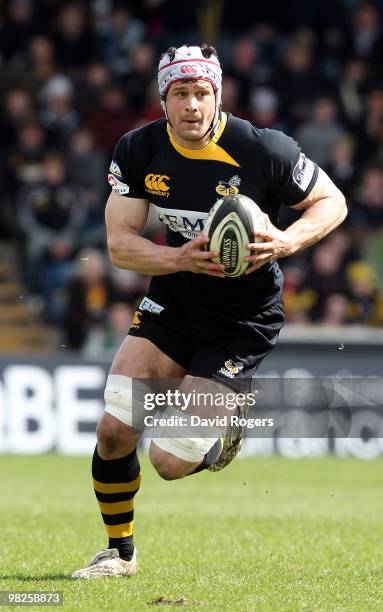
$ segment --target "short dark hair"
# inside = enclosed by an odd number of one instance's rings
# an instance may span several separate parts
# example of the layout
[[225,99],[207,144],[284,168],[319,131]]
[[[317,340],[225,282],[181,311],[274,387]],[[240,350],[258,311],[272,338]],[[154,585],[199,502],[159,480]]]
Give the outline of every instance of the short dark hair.
[[[211,57],[212,55],[217,56],[217,52],[215,48],[211,45],[204,43],[200,46],[202,55],[207,59]],[[174,60],[177,48],[173,46],[167,49],[160,57],[160,62],[167,54],[171,63]],[[194,46],[187,43],[180,46],[185,46],[187,47]]]

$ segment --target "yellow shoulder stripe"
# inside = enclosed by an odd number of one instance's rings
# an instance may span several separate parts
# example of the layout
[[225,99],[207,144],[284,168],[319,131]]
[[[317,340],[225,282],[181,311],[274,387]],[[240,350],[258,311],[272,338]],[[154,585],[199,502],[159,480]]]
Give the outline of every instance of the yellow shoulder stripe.
[[220,124],[212,140],[204,147],[200,149],[189,149],[177,143],[169,126],[169,123],[167,126],[167,130],[170,141],[172,145],[177,151],[181,155],[189,159],[198,159],[203,160],[220,161],[237,167],[241,167],[235,159],[234,159],[221,147],[217,143],[225,128],[227,121],[227,116],[223,112]]

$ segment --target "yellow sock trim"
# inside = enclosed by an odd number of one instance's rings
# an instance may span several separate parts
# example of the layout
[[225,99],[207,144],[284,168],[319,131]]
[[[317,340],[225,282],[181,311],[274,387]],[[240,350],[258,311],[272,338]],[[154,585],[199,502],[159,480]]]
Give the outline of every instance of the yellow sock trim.
[[100,493],[119,493],[130,492],[134,491],[139,488],[141,480],[141,475],[139,474],[137,478],[132,481],[128,483],[103,483],[93,479],[94,489]]
[[113,526],[109,525],[105,525],[108,537],[113,538],[121,538],[129,536],[133,534],[133,520],[132,522]]
[[129,512],[133,510],[133,500],[134,499],[120,502],[105,503],[98,501],[100,509],[103,514],[112,515]]

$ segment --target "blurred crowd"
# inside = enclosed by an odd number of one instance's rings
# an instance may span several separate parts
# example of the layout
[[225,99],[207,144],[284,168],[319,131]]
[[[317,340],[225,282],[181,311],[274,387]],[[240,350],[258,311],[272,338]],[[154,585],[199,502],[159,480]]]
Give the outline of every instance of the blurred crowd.
[[[347,197],[349,216],[340,229],[308,251],[280,262],[285,275],[285,302],[288,323],[309,323],[382,325],[383,315],[383,1],[363,2],[356,0],[268,1],[265,6],[243,0],[197,0],[187,3],[171,0],[111,1],[10,0],[0,3],[0,89],[1,95],[0,238],[14,241],[18,246],[20,271],[28,288],[31,304],[37,304],[47,321],[62,326],[68,347],[91,353],[115,348],[129,325],[137,302],[147,286],[147,279],[129,271],[117,270],[110,267],[105,250],[104,209],[108,191],[105,175],[116,142],[123,133],[162,116],[156,84],[156,66],[160,53],[173,44],[210,42],[216,45],[223,67],[223,109],[252,122],[255,126],[279,129],[296,138],[307,156],[319,163]],[[150,223],[144,235],[161,243],[162,230]],[[282,228],[293,221],[296,214],[285,208],[281,215]]]

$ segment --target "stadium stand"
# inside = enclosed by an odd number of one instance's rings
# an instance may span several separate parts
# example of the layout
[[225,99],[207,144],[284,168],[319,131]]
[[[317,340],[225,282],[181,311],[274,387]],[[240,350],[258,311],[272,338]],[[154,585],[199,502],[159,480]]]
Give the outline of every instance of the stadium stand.
[[[381,1],[329,0],[308,3],[271,0],[263,6],[243,0],[198,0],[187,4],[172,0],[60,2],[56,0],[14,0],[3,3],[0,25],[0,90],[2,98],[0,168],[0,226],[1,252],[0,279],[1,349],[36,351],[62,345],[77,351],[112,347],[144,289],[146,280],[132,273],[118,274],[107,263],[102,211],[109,190],[103,180],[116,140],[126,131],[162,116],[155,79],[157,57],[168,45],[207,40],[217,45],[225,72],[223,108],[260,126],[281,129],[298,139],[304,151],[327,171],[348,198],[349,217],[342,227],[310,251],[281,262],[285,275],[285,300],[288,322],[299,325],[363,325],[377,328],[383,324],[383,5]],[[82,249],[96,249],[103,279],[85,281],[79,263],[87,264]],[[156,241],[162,241],[160,229],[150,222],[145,235]],[[283,212],[282,226],[292,221],[292,211]],[[82,306],[74,299],[82,282]],[[73,317],[73,308],[81,309],[81,318]]]

